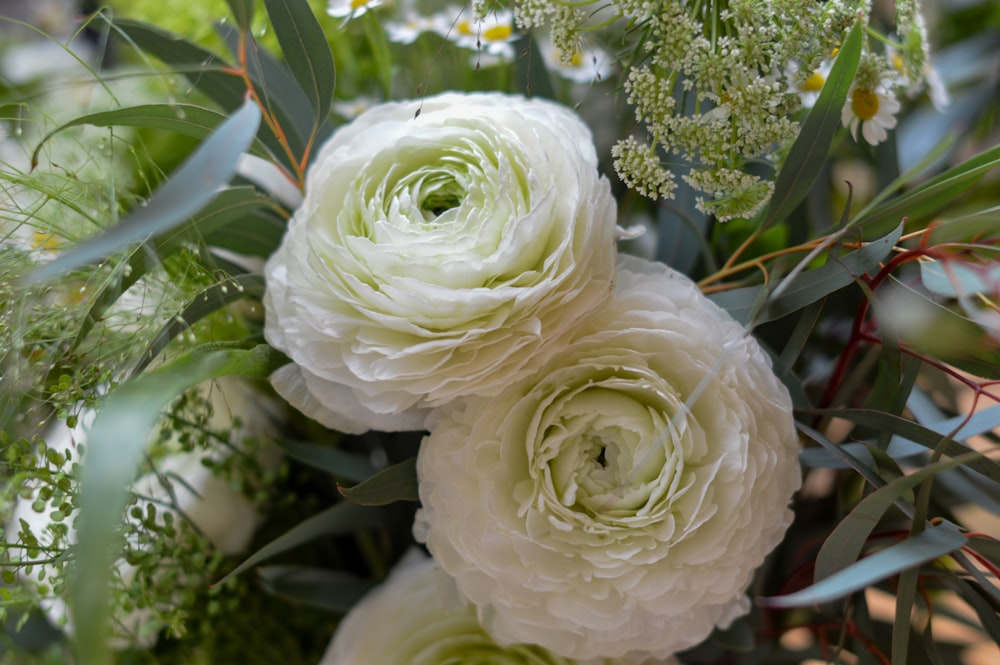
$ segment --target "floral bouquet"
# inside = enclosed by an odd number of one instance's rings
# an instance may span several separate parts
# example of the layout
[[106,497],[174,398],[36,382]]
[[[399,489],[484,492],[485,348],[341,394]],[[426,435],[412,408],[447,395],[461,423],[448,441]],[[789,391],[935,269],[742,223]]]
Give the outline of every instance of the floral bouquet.
[[204,2],[0,2],[0,525],[0,658],[13,664],[628,665],[807,663],[974,665],[1000,659],[1000,154],[1000,17],[991,1],[849,0],[475,0],[469,5],[423,0],[237,0]]

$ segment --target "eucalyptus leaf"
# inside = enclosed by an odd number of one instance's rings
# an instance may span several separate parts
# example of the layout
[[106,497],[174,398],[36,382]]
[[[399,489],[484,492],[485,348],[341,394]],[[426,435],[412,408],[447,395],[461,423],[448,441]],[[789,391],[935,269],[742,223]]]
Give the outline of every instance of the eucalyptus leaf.
[[860,214],[852,220],[851,225],[857,227],[878,229],[886,226],[898,224],[901,219],[908,218],[911,223],[926,221],[942,210],[955,198],[968,192],[986,173],[1000,165],[1000,146],[996,146],[974,157],[900,196],[890,200]]
[[905,494],[936,474],[960,465],[971,456],[964,457],[939,462],[922,468],[910,474],[896,479],[873,492],[860,501],[827,537],[817,556],[815,564],[814,580],[818,581],[828,578],[852,564],[857,559],[873,531],[880,522],[885,512]]
[[346,501],[342,501],[316,515],[308,518],[255,552],[221,580],[218,585],[263,561],[321,537],[349,534],[381,526],[382,512],[377,508],[357,505]]
[[106,257],[131,245],[166,231],[194,215],[214,199],[234,174],[238,158],[251,144],[260,122],[260,111],[253,102],[248,101],[210,136],[144,204],[132,210],[126,218],[101,234],[74,247],[30,275],[27,281],[38,283]]
[[[890,431],[895,435],[933,450],[941,446],[941,451],[950,457],[960,457],[970,452],[973,457],[964,465],[996,483],[1000,483],[1000,463],[986,457],[951,438],[946,440],[947,432],[939,432],[902,417],[882,412],[864,409],[825,409],[812,411],[820,415],[843,418],[854,423],[882,431]],[[995,417],[995,411],[990,415]]]
[[[139,21],[116,18],[112,23],[112,27],[123,40],[134,45],[139,50],[163,61],[175,72],[186,77],[193,87],[221,107],[224,112],[231,113],[244,103],[247,95],[246,87],[238,69],[219,55],[189,41],[180,36]],[[296,165],[286,152],[285,145],[267,125],[263,124],[259,129],[259,139],[269,152],[273,161],[278,161],[288,170],[295,171]]]
[[293,601],[336,612],[346,613],[363,597],[376,586],[375,581],[361,578],[346,572],[301,566],[283,565],[260,567],[257,573],[263,587],[266,591]]
[[199,320],[228,304],[247,298],[262,299],[265,287],[263,275],[244,274],[229,277],[197,294],[181,313],[170,319],[158,333],[132,369],[130,376],[138,376],[158,354],[178,335],[185,330],[189,329]]
[[761,225],[766,227],[788,218],[794,210],[805,198],[824,165],[835,134],[841,125],[841,112],[860,60],[865,25],[858,20],[845,38],[829,75],[821,90],[819,97],[804,122],[797,138],[781,166],[770,203],[763,214]]
[[418,484],[416,470],[416,458],[414,457],[384,469],[359,484],[349,488],[338,486],[340,493],[349,501],[362,505],[377,506],[384,505],[397,501],[419,501]]
[[214,347],[199,347],[169,364],[120,385],[108,395],[99,409],[89,433],[86,457],[80,474],[79,515],[77,523],[78,541],[70,574],[72,613],[80,662],[103,665],[112,662],[105,637],[108,617],[109,584],[113,567],[113,552],[120,536],[115,533],[128,502],[128,488],[146,451],[149,436],[167,404],[186,390],[206,380],[231,375],[264,377],[273,371],[276,353],[264,344],[249,350],[225,350]]
[[[856,276],[876,270],[902,236],[903,227],[901,223],[890,233],[839,258],[830,257],[823,266],[797,274],[792,281],[784,286],[777,297],[768,296],[769,287],[765,285],[737,289],[711,294],[710,298],[730,313],[737,321],[756,325],[781,318],[806,307],[838,290],[855,282]],[[764,299],[762,306],[757,305]]]
[[278,439],[276,443],[285,453],[307,465],[353,482],[361,482],[375,474],[375,469],[369,460],[363,456],[336,448],[332,446]]
[[263,0],[286,62],[305,94],[314,113],[313,127],[310,136],[314,136],[327,119],[332,104],[335,84],[335,66],[332,53],[324,33],[307,0]]
[[931,561],[962,547],[966,544],[967,538],[954,524],[942,523],[875,553],[802,590],[784,595],[761,599],[760,604],[770,607],[782,608],[805,607],[829,602],[842,598],[910,568]]
[[242,31],[246,32],[250,30],[255,8],[255,0],[226,0],[231,12],[235,19],[237,24]]
[[[205,138],[227,119],[227,115],[215,110],[192,104],[171,103],[169,104],[147,104],[81,115],[49,132],[44,136],[32,155],[32,164],[36,165],[42,147],[55,135],[73,126],[88,125],[100,127],[125,126],[169,131],[199,139]],[[256,139],[251,148],[252,152],[263,157],[268,157],[267,149]]]

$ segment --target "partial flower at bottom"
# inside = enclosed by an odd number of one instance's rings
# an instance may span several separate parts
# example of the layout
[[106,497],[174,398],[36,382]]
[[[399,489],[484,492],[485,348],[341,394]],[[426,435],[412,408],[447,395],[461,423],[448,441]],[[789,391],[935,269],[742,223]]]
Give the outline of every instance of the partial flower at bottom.
[[531,372],[589,312],[610,296],[614,273],[616,210],[608,181],[599,174],[591,132],[575,113],[552,102],[494,93],[450,93],[415,101],[377,105],[337,130],[320,151],[308,174],[304,203],[291,221],[281,246],[266,264],[266,337],[294,361],[271,376],[273,385],[291,404],[322,424],[345,431],[422,429],[426,409],[466,394],[491,395]]
[[750,609],[745,593],[755,569],[780,541],[793,516],[787,504],[800,485],[799,448],[788,392],[775,376],[768,357],[738,323],[703,296],[694,283],[665,266],[632,257],[622,257],[614,298],[593,312],[568,343],[532,377],[514,384],[493,398],[464,398],[435,412],[417,458],[421,507],[413,531],[456,582],[460,593],[477,606],[485,629],[500,643],[534,643],[568,658],[621,658],[630,663],[649,657],[663,658],[694,645]]
[[[342,622],[320,665],[512,665],[617,665],[618,661],[603,659],[576,660],[563,658],[536,646],[522,645],[499,646],[484,632],[477,618],[475,608],[464,601],[458,593],[453,582],[432,559],[414,548],[396,566],[387,580],[355,606]],[[650,661],[644,665],[676,665],[676,660]]]

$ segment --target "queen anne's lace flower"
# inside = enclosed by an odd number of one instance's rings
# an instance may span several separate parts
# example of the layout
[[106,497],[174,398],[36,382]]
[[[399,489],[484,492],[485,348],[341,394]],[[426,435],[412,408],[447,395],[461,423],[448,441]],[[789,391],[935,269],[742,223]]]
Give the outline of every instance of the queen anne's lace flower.
[[346,431],[418,429],[423,425],[423,406],[436,406],[462,395],[494,395],[508,384],[529,374],[592,309],[609,297],[614,274],[615,206],[607,180],[599,175],[591,134],[575,114],[553,103],[497,94],[451,94],[416,101],[378,105],[337,131],[320,152],[308,176],[305,202],[291,221],[281,247],[267,263],[266,334],[269,342],[294,360],[271,378],[276,388],[289,402],[323,424]]
[[[356,605],[342,622],[320,665],[479,665],[485,663],[500,665],[617,665],[621,661],[602,659],[572,660],[553,654],[540,647],[522,644],[502,646],[493,641],[480,626],[475,609],[461,598],[453,582],[435,562],[416,550],[411,550],[395,568],[385,582]],[[676,660],[665,661],[649,661],[647,665],[676,665]]]
[[754,571],[780,540],[793,515],[786,505],[800,484],[797,441],[788,393],[771,371],[770,360],[742,327],[702,295],[691,281],[666,267],[631,257],[622,260],[615,297],[589,317],[566,346],[532,377],[512,385],[492,399],[466,398],[436,411],[417,458],[422,502],[414,532],[477,607],[485,627],[500,643],[535,643],[569,658],[664,657],[697,643],[750,608],[744,593]]

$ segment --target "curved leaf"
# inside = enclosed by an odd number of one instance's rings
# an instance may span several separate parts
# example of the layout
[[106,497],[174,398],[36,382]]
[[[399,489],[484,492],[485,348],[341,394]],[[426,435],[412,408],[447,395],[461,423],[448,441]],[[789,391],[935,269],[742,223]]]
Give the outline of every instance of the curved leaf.
[[869,556],[805,589],[790,594],[760,599],[760,604],[770,607],[781,608],[802,607],[825,603],[842,598],[910,568],[938,558],[964,546],[968,538],[953,524],[943,523]]
[[97,413],[89,434],[86,456],[80,476],[78,539],[75,561],[71,570],[71,606],[80,661],[103,665],[110,662],[105,636],[114,545],[119,541],[115,531],[127,506],[129,486],[146,450],[149,434],[160,418],[162,409],[185,390],[207,380],[229,375],[266,377],[274,368],[275,352],[264,344],[249,350],[222,350],[212,347],[203,347],[193,350],[176,361],[120,385],[107,397]]
[[257,572],[263,588],[271,593],[294,601],[337,612],[346,613],[365,595],[376,586],[376,582],[357,577],[346,572],[301,566],[275,565],[260,568]]
[[885,513],[898,499],[935,474],[958,466],[970,457],[965,455],[965,459],[959,458],[940,462],[924,467],[913,473],[896,479],[868,495],[842,520],[826,539],[816,558],[814,580],[818,581],[827,578],[856,561],[867,541]]
[[315,115],[312,134],[323,124],[329,114],[333,98],[335,83],[335,63],[326,37],[307,0],[263,0],[286,62],[307,97]]
[[841,110],[853,80],[860,58],[865,25],[859,20],[849,32],[842,45],[828,77],[822,88],[818,99],[806,118],[799,134],[781,168],[770,203],[764,213],[761,224],[765,227],[787,218],[805,197],[824,165],[834,136],[841,124]]
[[875,270],[900,239],[904,227],[900,224],[890,233],[842,257],[829,259],[823,266],[797,274],[791,283],[782,282],[777,286],[782,289],[776,297],[768,295],[770,287],[766,286],[747,287],[711,294],[709,298],[725,309],[739,322],[759,324],[778,319],[801,309],[844,287],[854,283],[856,276]]
[[365,457],[333,447],[303,442],[284,440],[278,440],[274,442],[285,452],[292,457],[307,465],[353,482],[360,482],[370,477],[375,473],[375,469]]
[[259,299],[263,296],[265,286],[263,275],[244,274],[227,278],[223,281],[204,290],[189,303],[180,314],[171,318],[162,328],[130,372],[130,376],[138,376],[158,354],[178,335],[204,317],[226,305],[249,297]]
[[133,209],[126,218],[103,233],[74,247],[30,275],[28,281],[37,283],[100,259],[159,233],[166,231],[194,215],[218,195],[220,189],[231,179],[240,155],[248,148],[256,133],[260,122],[260,110],[249,100],[205,141],[152,196],[146,204]]
[[349,501],[360,505],[375,506],[385,505],[397,501],[419,501],[418,484],[416,470],[416,456],[384,469],[373,476],[353,487],[347,488],[338,485],[338,490]]
[[[172,104],[147,104],[82,115],[54,129],[44,136],[32,155],[32,164],[37,164],[40,151],[51,137],[70,127],[82,125],[90,125],[100,127],[123,126],[165,130],[200,139],[204,138],[226,120],[226,114],[193,104],[174,103]],[[269,154],[260,141],[254,140],[251,152],[266,158]]]
[[253,566],[267,559],[321,537],[352,533],[380,526],[382,513],[379,509],[355,504],[343,501],[305,520],[264,546],[244,561],[236,568],[218,582],[219,585],[231,577],[238,575]]
[[253,19],[255,4],[255,0],[226,0],[229,7],[240,29],[245,32],[250,30],[251,24]]

